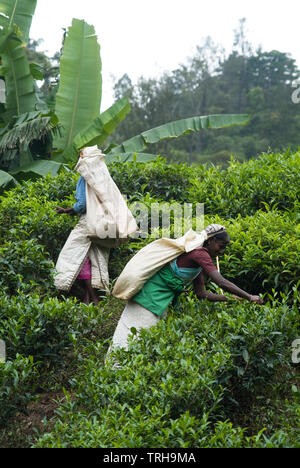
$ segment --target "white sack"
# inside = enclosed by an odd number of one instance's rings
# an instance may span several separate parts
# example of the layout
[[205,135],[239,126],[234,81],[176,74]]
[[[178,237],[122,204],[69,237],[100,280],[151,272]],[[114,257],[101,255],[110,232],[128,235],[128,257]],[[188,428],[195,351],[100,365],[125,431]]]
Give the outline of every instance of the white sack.
[[84,148],[75,169],[83,176],[86,182],[86,191],[87,213],[81,216],[77,224],[70,234],[60,254],[56,264],[55,286],[61,290],[69,291],[79,273],[86,258],[89,257],[91,261],[92,279],[92,287],[109,291],[109,278],[108,271],[109,249],[122,241],[127,240],[129,235],[139,229],[119,190],[110,175],[104,160],[105,155],[96,146]]
[[83,149],[83,158],[80,158],[77,164],[76,169],[85,180],[86,184],[87,214],[86,220],[87,224],[87,235],[94,241],[107,247],[115,245],[120,241],[124,241],[128,239],[129,235],[137,231],[138,227],[134,218],[117,186],[110,175],[107,167],[104,161],[104,156],[98,148],[96,146]]
[[192,251],[196,248],[201,247],[208,237],[207,232],[204,230],[198,233],[190,229],[185,235],[177,239],[162,238],[154,241],[141,249],[127,264],[118,278],[116,282],[112,293],[116,298],[128,300],[132,297],[142,288],[146,281],[165,265],[176,258],[183,253]]

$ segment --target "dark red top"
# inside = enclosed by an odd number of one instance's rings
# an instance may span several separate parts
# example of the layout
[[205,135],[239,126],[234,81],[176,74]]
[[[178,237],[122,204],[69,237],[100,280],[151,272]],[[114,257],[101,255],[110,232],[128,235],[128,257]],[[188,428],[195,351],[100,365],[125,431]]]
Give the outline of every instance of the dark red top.
[[212,271],[217,270],[217,269],[212,260],[207,250],[204,246],[199,248],[195,249],[188,253],[184,253],[177,258],[177,266],[183,268],[196,268],[200,266],[202,267],[203,271],[197,276],[193,282],[197,293],[197,288],[204,284],[204,276],[203,272],[207,274]]

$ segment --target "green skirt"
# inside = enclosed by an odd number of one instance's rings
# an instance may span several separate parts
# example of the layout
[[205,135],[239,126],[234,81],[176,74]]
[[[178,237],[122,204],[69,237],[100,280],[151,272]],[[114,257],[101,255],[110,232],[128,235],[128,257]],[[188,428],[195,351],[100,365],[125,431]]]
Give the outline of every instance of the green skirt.
[[153,313],[160,316],[162,315],[172,301],[178,297],[185,289],[186,285],[182,280],[175,276],[169,264],[160,270],[151,278],[147,281],[143,287],[131,300],[141,305]]

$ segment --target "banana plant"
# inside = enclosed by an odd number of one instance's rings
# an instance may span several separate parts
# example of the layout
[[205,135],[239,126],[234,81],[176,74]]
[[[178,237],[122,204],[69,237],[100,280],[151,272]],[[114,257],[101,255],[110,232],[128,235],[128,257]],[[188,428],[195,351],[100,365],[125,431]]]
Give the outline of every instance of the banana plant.
[[[130,110],[130,106],[127,97],[119,100],[99,116],[93,117],[99,112],[101,100],[101,62],[99,58],[99,48],[94,28],[88,25],[82,20],[73,19],[72,25],[67,32],[60,64],[60,83],[56,101],[55,111],[64,128],[64,134],[62,138],[57,138],[53,141],[56,149],[52,157],[55,161],[70,164],[76,164],[80,149],[85,146],[102,145],[108,136],[125,117]],[[169,123],[142,133],[107,151],[106,162],[110,163],[116,159],[126,162],[132,160],[146,162],[156,159],[157,155],[143,152],[148,144],[154,143],[166,138],[176,138],[192,132],[197,132],[205,128],[219,128],[247,123],[248,115],[213,115],[211,116],[198,116]]]
[[[215,114],[217,115],[199,116],[183,119],[167,123],[144,132],[127,140],[120,145],[114,147],[108,152],[106,158],[107,162],[111,162],[117,159],[124,161],[132,160],[142,151],[146,149],[148,144],[156,143],[164,139],[175,138],[195,132],[210,128],[215,129],[228,127],[234,125],[242,125],[248,122],[249,116],[244,114]],[[151,155],[147,154],[148,161],[150,159]],[[154,159],[156,156],[152,154]]]
[[[81,147],[101,143],[124,118],[130,110],[128,99],[122,99],[100,115],[101,93],[102,84],[100,50],[94,28],[82,20],[74,19],[66,37],[60,69],[61,78],[56,100],[55,112],[59,119],[55,122],[54,114],[44,109],[40,112],[36,112],[39,103],[34,78],[35,68],[27,62],[23,46],[23,39],[27,40],[32,17],[36,4],[36,0],[21,0],[13,2],[0,0],[0,23],[3,29],[0,35],[0,50],[4,58],[5,65],[2,70],[6,83],[6,109],[2,116],[5,124],[0,130],[0,152],[2,164],[6,165],[19,159],[18,168],[11,167],[10,174],[0,171],[0,187],[5,188],[18,180],[46,175],[48,173],[54,176],[68,163],[76,161]],[[46,134],[53,134],[53,160],[34,160],[29,149],[30,141],[43,138]],[[25,35],[20,30],[20,24],[25,29]],[[55,131],[59,128],[65,131]],[[21,150],[19,155],[16,148]],[[17,21],[18,25],[13,24]]]
[[24,113],[32,111],[35,107],[36,99],[34,89],[34,82],[21,40],[20,33],[17,27],[15,26],[9,29],[5,28],[1,31],[0,40],[0,52],[2,59],[2,74],[4,75],[6,87],[6,110],[2,115],[3,121],[8,122],[12,117],[19,116]]
[[40,111],[36,111],[23,114],[18,117],[14,117],[8,124],[0,128],[0,153],[3,154],[28,142],[37,141],[41,139],[45,140],[49,133],[55,135],[60,132],[60,128],[57,117],[53,112],[49,111],[43,113]]
[[29,169],[32,176],[40,176],[46,170],[54,175],[61,169],[55,162],[46,160],[43,164],[44,168],[41,171],[41,161],[35,161],[29,148],[31,141],[45,138],[46,132],[49,138],[56,134],[55,127],[58,127],[58,121],[48,109],[41,112],[36,112],[37,102],[36,85],[34,79],[35,70],[29,62],[25,54],[24,45],[28,39],[29,31],[37,0],[0,0],[0,51],[2,62],[1,74],[5,80],[5,90],[6,96],[5,109],[1,114],[2,123],[0,129],[0,158],[2,167],[9,168],[9,173],[1,170],[0,177],[0,190],[17,183],[17,179]]
[[17,185],[17,181],[16,180],[13,176],[8,173],[4,171],[0,170],[0,186],[1,190],[5,190],[13,187]]
[[2,117],[7,123],[11,117],[19,116],[24,113],[33,111],[35,109],[36,99],[34,88],[34,81],[24,49],[23,44],[27,43],[33,15],[35,11],[37,0],[0,0],[0,48],[2,63],[2,74],[4,75],[6,86],[6,109]]
[[22,42],[27,43],[29,39],[29,33],[32,21],[33,16],[36,8],[37,0],[0,0],[0,26],[9,29],[16,25],[17,25],[22,35]]
[[100,49],[94,27],[89,25],[83,20],[73,19],[72,24],[68,31],[64,44],[60,65],[60,83],[56,98],[55,111],[64,130],[63,136],[54,139],[54,146],[53,159],[58,162],[69,163],[73,164],[77,161],[79,152],[82,147],[102,144],[106,138],[126,116],[131,109],[127,98],[119,100],[104,112],[100,114],[102,86]]
[[[126,116],[131,109],[127,98],[119,100],[104,112],[100,114],[101,95],[102,88],[100,48],[94,28],[83,20],[74,19],[66,35],[60,66],[60,82],[56,97],[55,112],[58,118],[56,125],[53,125],[53,117],[43,108],[39,114],[34,114],[37,109],[37,95],[35,91],[34,67],[30,67],[23,53],[23,43],[28,40],[30,26],[37,0],[0,0],[0,25],[3,29],[0,33],[0,50],[5,62],[3,70],[7,84],[7,99],[4,117],[4,127],[0,128],[1,143],[0,151],[14,151],[14,142],[23,148],[19,166],[9,174],[0,171],[0,187],[16,181],[11,179],[12,175],[19,179],[42,176],[49,172],[55,175],[66,165],[76,164],[80,149],[85,146],[102,145],[115,128]],[[116,159],[148,162],[158,156],[143,152],[148,144],[154,143],[166,138],[176,138],[192,132],[197,132],[204,128],[221,128],[231,125],[246,124],[248,117],[244,115],[213,115],[211,116],[199,116],[168,123],[142,133],[124,142],[120,145],[111,147],[106,151],[108,163]],[[34,161],[29,150],[30,137],[40,138],[44,132],[53,134],[51,160]],[[59,123],[61,131],[54,130]],[[29,128],[31,133],[26,133]]]
[[100,49],[95,32],[94,27],[89,25],[84,20],[73,19],[72,24],[65,39],[63,53],[60,62],[60,82],[56,98],[55,111],[64,129],[63,135],[54,139],[54,145],[60,150],[64,150],[71,145],[75,136],[92,121],[98,117],[100,112],[102,82],[101,75],[101,68]]

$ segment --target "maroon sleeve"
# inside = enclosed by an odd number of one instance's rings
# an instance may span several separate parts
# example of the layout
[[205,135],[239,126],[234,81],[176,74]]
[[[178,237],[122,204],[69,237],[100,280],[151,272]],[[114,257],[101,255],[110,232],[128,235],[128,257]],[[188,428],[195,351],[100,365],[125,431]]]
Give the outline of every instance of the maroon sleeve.
[[199,248],[201,249],[196,249],[191,252],[193,260],[200,266],[204,269],[203,270],[206,274],[217,269],[212,260],[208,252],[205,248]]
[[179,267],[195,268],[196,267],[201,266],[203,270],[206,274],[217,269],[212,260],[206,248],[202,247],[185,254],[181,255],[178,260],[177,263]]

